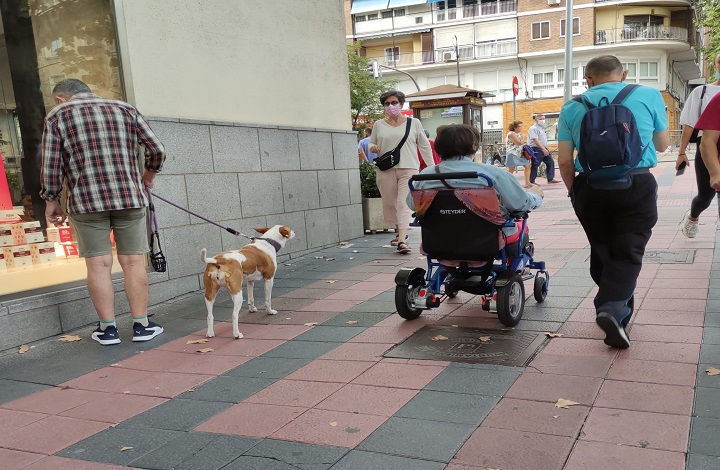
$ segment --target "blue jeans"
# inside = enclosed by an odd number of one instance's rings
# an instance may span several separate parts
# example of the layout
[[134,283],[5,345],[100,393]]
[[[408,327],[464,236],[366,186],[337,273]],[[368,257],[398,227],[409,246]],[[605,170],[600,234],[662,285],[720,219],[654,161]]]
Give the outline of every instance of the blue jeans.
[[530,181],[531,183],[535,183],[536,178],[539,165],[544,162],[546,166],[546,172],[548,181],[554,180],[555,175],[555,166],[551,151],[547,156],[544,156],[542,150],[537,147],[531,147],[536,154],[541,157],[539,162],[537,165],[533,162],[531,166]]

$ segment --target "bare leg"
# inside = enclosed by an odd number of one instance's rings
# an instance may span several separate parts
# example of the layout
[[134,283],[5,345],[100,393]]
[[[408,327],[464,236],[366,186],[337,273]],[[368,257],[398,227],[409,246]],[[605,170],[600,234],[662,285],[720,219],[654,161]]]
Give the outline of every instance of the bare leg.
[[111,273],[111,269],[113,261],[112,255],[104,255],[85,259],[87,270],[87,285],[90,296],[100,321],[107,322],[111,322],[115,320],[114,309],[114,299],[115,293],[112,281]]
[[243,295],[241,289],[236,295],[232,295],[233,305],[232,317],[233,327],[233,335],[237,340],[243,337],[239,330],[239,312],[242,306],[243,300]]
[[531,167],[529,164],[524,166],[524,172],[525,184],[526,186],[530,186],[531,185],[530,180]]
[[264,288],[265,296],[265,307],[268,314],[273,315],[277,314],[278,312],[272,309],[271,304],[271,300],[272,290],[274,283],[274,278],[265,280]]
[[145,264],[145,255],[118,255],[118,260],[122,268],[124,274],[125,290],[128,300],[131,312],[131,316],[135,318],[146,316],[148,307],[148,279]]
[[247,280],[248,302],[248,311],[252,313],[257,312],[257,308],[254,304],[254,281]]
[[515,172],[515,167],[509,166],[508,165],[507,170],[508,172],[512,174],[516,173]]

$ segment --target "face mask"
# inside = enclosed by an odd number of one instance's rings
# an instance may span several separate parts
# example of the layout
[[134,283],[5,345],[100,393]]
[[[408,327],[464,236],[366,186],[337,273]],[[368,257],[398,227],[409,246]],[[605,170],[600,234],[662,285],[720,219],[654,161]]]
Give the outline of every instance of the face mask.
[[716,72],[714,75],[714,79],[715,78],[719,80],[720,80],[720,72]]
[[544,126],[546,121],[543,119],[539,119],[541,120],[537,120],[537,124],[541,126]]
[[392,117],[396,117],[397,116],[401,113],[402,105],[403,104],[398,104],[396,105],[391,105],[386,107],[385,110],[388,115]]

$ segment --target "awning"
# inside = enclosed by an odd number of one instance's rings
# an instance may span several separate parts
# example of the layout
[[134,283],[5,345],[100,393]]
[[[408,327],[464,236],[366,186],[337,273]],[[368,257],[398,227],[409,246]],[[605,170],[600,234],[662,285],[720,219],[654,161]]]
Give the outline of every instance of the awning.
[[377,34],[359,35],[356,36],[357,39],[365,40],[382,38],[389,37],[397,37],[407,35],[412,35],[414,34],[430,32],[430,28],[425,28],[423,29],[419,29],[400,32],[393,32]]
[[445,1],[443,0],[427,0],[427,3],[436,3],[440,1]]
[[357,14],[387,9],[388,5],[388,0],[353,0],[351,10],[351,14]]
[[389,3],[388,8],[396,8],[414,5],[426,4],[428,0],[390,0]]

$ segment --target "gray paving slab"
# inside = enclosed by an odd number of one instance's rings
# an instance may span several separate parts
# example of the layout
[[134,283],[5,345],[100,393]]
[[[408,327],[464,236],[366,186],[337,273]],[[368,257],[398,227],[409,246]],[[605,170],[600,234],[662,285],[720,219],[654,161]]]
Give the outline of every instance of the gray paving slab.
[[289,270],[283,269],[284,274],[284,278],[304,279],[308,279],[315,280],[323,279],[331,275],[331,272],[309,270],[307,269],[302,269],[301,267],[295,266],[294,269]]
[[716,388],[697,387],[696,390],[694,406],[694,416],[720,418],[720,391]]
[[452,369],[465,368],[487,370],[496,371],[519,374],[523,372],[526,369],[523,367],[518,367],[492,364],[474,363],[456,362],[452,362],[446,369]]
[[307,285],[311,284],[317,280],[305,278],[288,278],[276,279],[274,283],[274,287],[281,287],[294,289],[306,287]]
[[541,307],[532,300],[533,304],[528,303],[525,307],[523,314],[523,319],[521,323],[526,320],[537,321],[564,322],[567,320],[574,310],[570,308],[565,309],[561,308],[547,309]]
[[[213,308],[213,317],[215,322],[227,322],[231,320],[232,314],[232,307],[226,306],[221,305],[216,303]],[[190,319],[199,319],[197,320],[207,319],[207,310],[203,308],[191,312],[183,316],[183,318]],[[246,309],[241,313],[245,313]]]
[[278,379],[270,378],[240,377],[235,376],[221,376],[210,380],[201,386],[194,388],[194,392],[186,392],[179,398],[213,402],[239,403],[275,382]]
[[347,453],[348,449],[344,448],[316,445],[278,440],[265,439],[247,451],[243,456],[263,457],[272,459],[298,468],[307,469],[320,470],[328,469]]
[[720,457],[716,456],[710,456],[692,453],[688,454],[686,470],[717,470],[720,466]]
[[445,468],[445,463],[435,462],[410,458],[357,450],[352,450],[330,469],[333,470],[437,470],[441,470]]
[[333,326],[319,325],[293,338],[293,341],[331,342],[338,343],[343,343],[363,332],[367,328],[346,325],[344,326]]
[[476,426],[406,418],[392,417],[369,436],[356,449],[426,460],[448,462],[476,428]]
[[716,362],[711,364],[705,363],[701,363],[698,365],[697,378],[697,387],[705,387],[709,388],[720,389],[720,376],[708,376],[705,370],[711,367],[718,368],[718,363]]
[[370,299],[372,301],[377,301],[394,302],[395,300],[395,286],[393,285],[388,285],[388,289],[393,289],[380,294]]
[[720,344],[702,344],[700,358],[700,362],[705,363],[712,363],[716,364],[720,363]]
[[694,417],[692,421],[690,440],[689,452],[712,456],[720,456],[720,419],[704,417]]
[[393,416],[399,417],[419,419],[471,425],[479,425],[500,399],[499,397],[443,392],[428,390],[422,390]]
[[273,357],[302,358],[313,359],[318,357],[341,345],[341,343],[310,341],[299,341],[291,340],[263,354],[261,357]]
[[218,470],[234,460],[260,441],[260,439],[237,436],[222,435],[194,432],[182,433],[179,437],[133,461],[130,466],[140,468],[156,470]]
[[350,308],[348,311],[363,312],[375,312],[390,313],[395,311],[395,306],[394,301],[376,301],[370,300],[361,303]]
[[579,277],[564,275],[559,275],[551,276],[549,292],[551,296],[552,291],[555,287],[562,286],[570,286],[572,287],[577,286],[578,289],[592,287],[596,284],[594,282],[589,276],[589,270],[586,275]]
[[0,379],[0,404],[2,404],[45,390],[52,388],[51,386],[42,384],[34,383],[3,379]]
[[351,311],[347,312],[341,313],[321,324],[323,326],[348,326],[347,321],[358,322],[350,325],[357,327],[367,327],[372,326],[381,321],[387,318],[390,314],[386,312],[364,312]]
[[519,376],[519,372],[502,370],[477,369],[461,368],[457,367],[453,368],[450,367],[445,369],[428,384],[423,388],[426,390],[492,396],[499,397],[503,396]]
[[527,331],[550,332],[555,332],[561,328],[564,322],[540,321],[536,321],[531,319],[527,319],[524,315],[523,318],[520,322],[515,328],[516,330]]
[[[54,354],[44,351],[40,346],[21,356],[16,356],[0,359],[0,377],[4,379],[50,385],[56,385],[99,369],[103,365],[86,359],[81,355]],[[119,361],[130,355],[121,354]],[[25,356],[30,354],[34,356]]]
[[232,406],[232,403],[222,402],[213,402],[176,398],[168,401],[160,405],[130,419],[125,423],[129,426],[182,431],[188,431],[222,411]]
[[720,328],[716,327],[707,327],[707,325],[704,329],[702,342],[705,344],[720,345]]
[[225,373],[224,376],[237,377],[271,379],[278,379],[283,378],[293,372],[307,364],[313,359],[311,358],[297,358],[299,359],[280,357],[271,357],[259,356]]
[[[119,465],[127,465],[154,450],[181,436],[181,432],[168,430],[132,427],[122,424],[114,428],[109,428],[55,454],[62,457]],[[131,449],[121,451],[125,447],[131,447]]]
[[552,290],[550,290],[546,299],[543,303],[537,304],[537,308],[546,309],[573,309],[577,307],[583,299],[583,297],[575,296],[577,297],[554,297],[552,294]]

